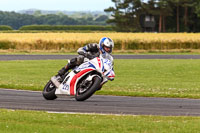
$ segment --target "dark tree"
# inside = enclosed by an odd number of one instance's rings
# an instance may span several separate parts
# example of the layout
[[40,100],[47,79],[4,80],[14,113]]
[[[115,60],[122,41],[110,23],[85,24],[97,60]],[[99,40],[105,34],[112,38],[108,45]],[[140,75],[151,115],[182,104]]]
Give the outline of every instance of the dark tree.
[[140,15],[142,11],[141,3],[142,4],[140,0],[113,0],[111,1],[115,3],[115,7],[108,7],[110,8],[103,10],[106,12],[111,12],[112,14],[112,19],[110,19],[106,22],[111,23],[116,25],[115,27],[117,31],[124,31],[128,32],[141,31],[140,22]]

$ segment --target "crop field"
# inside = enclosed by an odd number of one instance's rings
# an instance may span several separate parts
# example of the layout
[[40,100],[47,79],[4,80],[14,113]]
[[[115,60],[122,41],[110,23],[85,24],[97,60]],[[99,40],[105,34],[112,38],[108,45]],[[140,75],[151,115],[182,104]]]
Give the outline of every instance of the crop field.
[[192,33],[191,34],[185,33],[165,33],[161,34],[155,33],[0,33],[0,49],[10,49],[30,51],[33,50],[46,50],[69,51],[76,51],[79,47],[83,46],[88,43],[96,42],[98,43],[100,39],[105,36],[109,37],[113,39],[115,43],[115,51],[119,51],[130,50],[134,51],[134,50],[157,51],[155,50],[162,51],[172,50],[181,52],[182,51],[199,51],[200,45],[200,34],[196,34]]

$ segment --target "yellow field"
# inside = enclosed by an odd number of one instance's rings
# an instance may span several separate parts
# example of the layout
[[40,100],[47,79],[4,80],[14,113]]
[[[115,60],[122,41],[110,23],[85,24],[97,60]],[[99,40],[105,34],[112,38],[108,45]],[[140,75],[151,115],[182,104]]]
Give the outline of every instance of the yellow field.
[[0,49],[6,49],[29,50],[62,50],[74,50],[81,46],[82,46],[88,43],[96,42],[98,43],[101,37],[109,37],[113,39],[115,43],[115,50],[162,50],[185,49],[200,49],[200,34],[174,33],[165,34],[151,33],[0,33]]
[[83,42],[92,40],[99,41],[100,38],[106,36],[111,38],[114,40],[122,40],[126,41],[133,40],[138,40],[146,42],[153,41],[171,41],[175,40],[190,41],[200,41],[200,34],[196,34],[180,33],[159,34],[157,33],[0,33],[0,40],[5,40],[21,42],[31,42],[39,40],[52,41],[58,41],[62,42],[67,41],[81,41]]

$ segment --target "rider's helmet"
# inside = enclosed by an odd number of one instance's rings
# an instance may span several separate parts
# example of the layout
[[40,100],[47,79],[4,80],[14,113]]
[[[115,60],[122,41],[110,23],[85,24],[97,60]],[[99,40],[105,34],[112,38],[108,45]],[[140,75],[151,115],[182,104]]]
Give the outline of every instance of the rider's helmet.
[[114,49],[114,44],[113,40],[107,37],[103,37],[99,42],[99,47],[102,53],[103,54],[107,53],[111,54],[112,52],[113,47]]

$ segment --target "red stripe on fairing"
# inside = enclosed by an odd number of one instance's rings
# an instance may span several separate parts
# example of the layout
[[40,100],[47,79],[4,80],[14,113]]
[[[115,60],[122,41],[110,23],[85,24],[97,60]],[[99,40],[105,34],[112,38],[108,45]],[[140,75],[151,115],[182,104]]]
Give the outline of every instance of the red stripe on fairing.
[[101,67],[101,62],[100,58],[97,57],[98,62],[100,69]]
[[75,75],[72,79],[70,83],[70,95],[75,95],[75,91],[74,93],[75,87],[74,89],[75,85],[75,84],[78,78],[87,73],[93,70],[94,69],[86,69],[82,71]]

